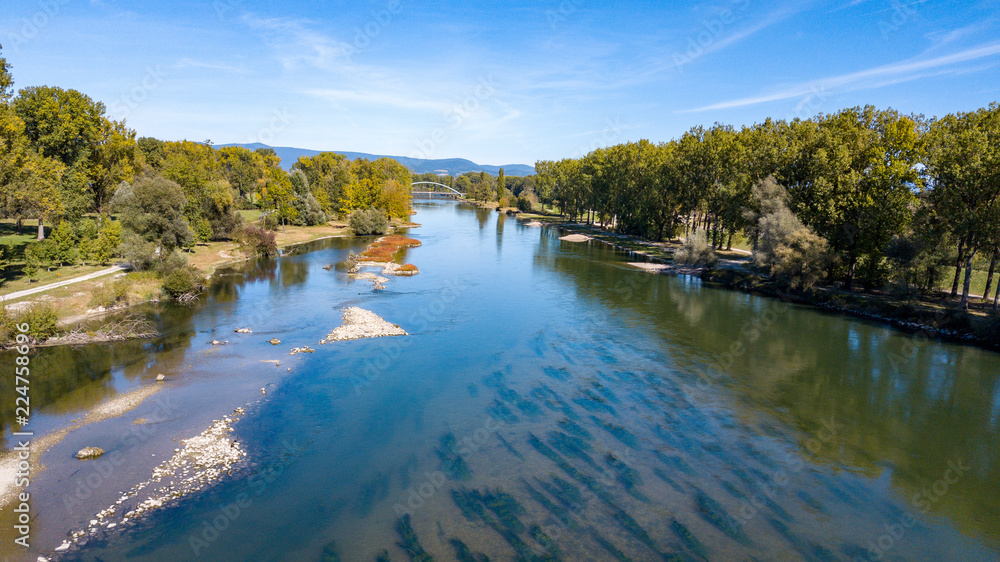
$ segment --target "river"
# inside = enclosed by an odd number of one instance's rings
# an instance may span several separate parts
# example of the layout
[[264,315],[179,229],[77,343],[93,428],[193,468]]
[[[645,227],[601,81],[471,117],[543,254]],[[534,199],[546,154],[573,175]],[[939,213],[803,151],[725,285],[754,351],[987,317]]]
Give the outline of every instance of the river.
[[[1000,560],[1000,371],[995,353],[916,337],[873,323],[701,284],[698,279],[647,274],[626,264],[639,258],[600,243],[563,243],[556,228],[529,228],[510,217],[450,201],[417,200],[415,220],[424,225],[408,232],[423,243],[406,255],[422,272],[413,278],[392,278],[383,292],[325,266],[341,260],[368,240],[331,239],[296,248],[287,255],[219,272],[203,302],[193,307],[163,306],[149,309],[164,334],[153,341],[38,350],[34,358],[35,434],[56,431],[112,395],[167,377],[163,390],[130,413],[75,430],[41,458],[47,468],[33,479],[36,546],[46,554],[134,482],[146,477],[178,444],[240,406],[247,411],[232,427],[247,457],[216,485],[161,508],[137,524],[101,532],[62,560],[319,560],[335,551],[343,560],[374,560],[384,548],[392,560],[409,560],[400,543],[408,521],[422,549],[440,561],[456,559],[455,540],[494,559],[661,560],[675,553],[694,559],[893,559]],[[320,344],[348,305],[368,309],[409,331],[410,336]],[[97,445],[128,460],[69,502],[80,478],[97,469],[68,457],[85,445]],[[138,439],[125,437],[136,418],[157,415],[158,424]],[[288,357],[288,348],[305,345],[316,352]],[[0,552],[19,557],[6,534]],[[2,409],[9,449],[11,413]],[[234,334],[237,327],[253,327],[253,335]]]

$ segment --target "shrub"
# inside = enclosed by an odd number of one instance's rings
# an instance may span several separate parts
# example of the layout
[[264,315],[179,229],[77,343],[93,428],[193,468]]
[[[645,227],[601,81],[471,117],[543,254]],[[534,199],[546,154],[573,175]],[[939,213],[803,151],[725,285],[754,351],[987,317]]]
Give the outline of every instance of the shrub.
[[190,266],[184,266],[173,269],[164,275],[162,283],[164,291],[172,298],[177,298],[187,294],[199,292],[202,288],[202,279],[196,270]]
[[827,241],[823,238],[813,233],[807,227],[802,227],[793,233],[774,249],[773,256],[772,273],[780,280],[797,289],[807,290],[813,287],[816,283],[824,278],[829,262],[829,255]]
[[383,234],[388,230],[389,222],[385,212],[379,209],[359,209],[351,213],[349,221],[350,228],[355,235],[370,235],[374,234],[379,235]]
[[242,251],[250,255],[265,256],[273,256],[278,254],[275,238],[275,233],[253,225],[246,225],[239,230],[237,236],[237,240]]
[[95,307],[110,308],[120,303],[127,302],[129,293],[132,283],[128,277],[124,277],[112,282],[106,282],[98,286],[93,290],[91,299],[89,306]]
[[674,261],[678,263],[684,264],[706,266],[712,266],[717,263],[718,258],[708,239],[707,234],[703,232],[697,232],[687,238],[681,248],[676,251],[674,255]]
[[188,264],[185,258],[175,253],[171,253],[158,267],[158,272],[162,280],[163,289],[170,297],[175,298],[198,292],[203,288],[202,279],[197,270]]
[[27,323],[29,328],[28,334],[39,342],[44,341],[58,333],[58,315],[55,309],[49,303],[37,303],[16,317],[14,324]]
[[516,203],[517,209],[523,212],[531,212],[533,209],[533,202],[529,197],[523,194],[517,198],[517,205]]

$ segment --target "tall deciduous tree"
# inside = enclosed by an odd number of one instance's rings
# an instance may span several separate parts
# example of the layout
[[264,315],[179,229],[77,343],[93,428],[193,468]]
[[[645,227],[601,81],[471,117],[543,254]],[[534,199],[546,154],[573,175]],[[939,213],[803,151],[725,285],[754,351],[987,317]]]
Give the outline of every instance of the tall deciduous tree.
[[969,295],[974,257],[982,249],[992,250],[998,243],[1000,220],[1000,117],[1000,105],[993,103],[989,107],[973,112],[950,115],[932,122],[926,136],[928,151],[926,172],[931,181],[931,200],[939,215],[946,218],[952,232],[961,243],[959,259],[964,259],[965,276],[961,302],[962,309],[968,309]]
[[123,229],[157,246],[160,250],[160,259],[163,259],[176,248],[186,246],[193,237],[184,214],[184,209],[187,202],[184,191],[178,183],[165,178],[157,176],[140,178],[134,186],[123,184],[119,187],[114,196],[112,206],[118,213]]

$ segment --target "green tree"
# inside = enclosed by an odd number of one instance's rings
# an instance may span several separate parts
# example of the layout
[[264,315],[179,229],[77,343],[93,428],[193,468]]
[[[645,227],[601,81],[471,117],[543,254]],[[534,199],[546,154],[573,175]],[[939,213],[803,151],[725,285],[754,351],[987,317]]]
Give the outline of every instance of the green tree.
[[950,115],[931,123],[926,138],[928,153],[926,173],[931,182],[930,199],[938,215],[947,219],[951,231],[959,241],[959,265],[964,265],[965,279],[962,291],[961,308],[967,310],[974,258],[979,251],[985,248],[991,251],[997,246],[1000,228],[1000,160],[997,148],[1000,144],[1000,105],[993,103],[989,107],[973,112]]
[[94,248],[94,258],[98,263],[107,264],[115,257],[119,255],[118,250],[122,240],[122,229],[121,222],[116,220],[112,220],[108,217],[101,221],[101,225]]
[[496,185],[497,202],[502,206],[506,205],[505,204],[506,194],[506,183],[505,176],[503,168],[500,168],[498,174]]
[[111,206],[118,212],[123,229],[144,241],[152,244],[157,248],[160,261],[177,249],[189,243],[192,235],[183,211],[187,201],[182,188],[177,183],[162,177],[143,177],[133,186],[124,183],[116,192]]

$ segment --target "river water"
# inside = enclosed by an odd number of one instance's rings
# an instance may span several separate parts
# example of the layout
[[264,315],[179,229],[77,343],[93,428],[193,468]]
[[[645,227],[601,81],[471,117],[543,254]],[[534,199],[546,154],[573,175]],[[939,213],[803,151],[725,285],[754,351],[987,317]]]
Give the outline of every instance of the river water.
[[[423,272],[413,278],[392,278],[383,292],[324,267],[365,246],[365,241],[333,239],[298,248],[289,255],[219,273],[205,302],[193,308],[165,307],[151,310],[165,334],[157,341],[42,350],[34,357],[35,373],[52,373],[48,382],[35,381],[38,433],[69,424],[85,407],[168,373],[167,387],[132,413],[75,431],[41,459],[51,467],[36,478],[39,540],[50,549],[122,491],[117,479],[146,478],[163,454],[237,406],[248,407],[233,434],[247,452],[246,460],[214,487],[163,508],[138,524],[103,534],[62,558],[86,560],[322,560],[373,560],[385,549],[392,560],[410,560],[403,544],[442,560],[458,559],[455,540],[491,559],[660,560],[677,553],[685,559],[873,559],[998,560],[1000,555],[1000,372],[994,353],[920,338],[877,324],[702,285],[698,279],[651,275],[626,265],[639,258],[597,242],[563,243],[556,228],[529,228],[511,218],[453,202],[417,201],[413,236],[423,243],[405,256]],[[76,506],[65,501],[79,465],[62,460],[83,445],[100,443],[130,460]],[[404,328],[410,336],[320,344],[347,306],[360,306]],[[145,439],[112,438],[154,407],[169,410],[160,432]],[[316,353],[287,356],[288,347],[312,346]],[[235,327],[252,327],[254,335],[233,334]],[[210,346],[212,338],[231,340],[227,346]],[[6,539],[1,551],[16,556]]]

